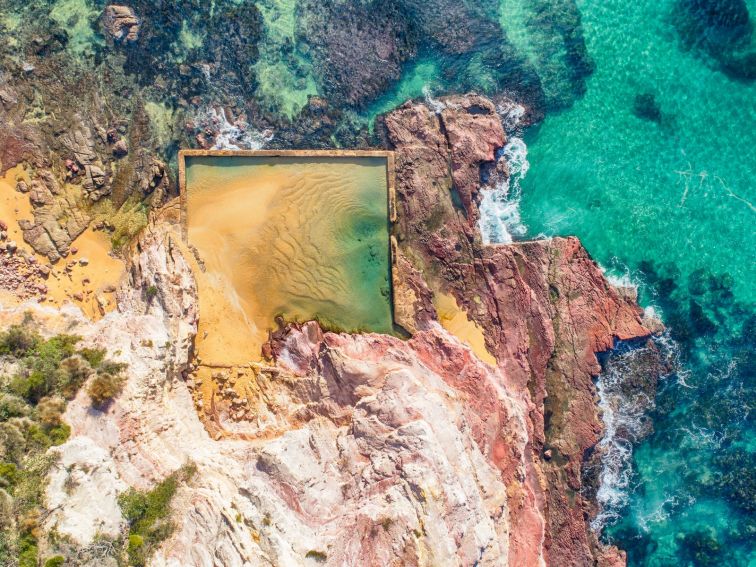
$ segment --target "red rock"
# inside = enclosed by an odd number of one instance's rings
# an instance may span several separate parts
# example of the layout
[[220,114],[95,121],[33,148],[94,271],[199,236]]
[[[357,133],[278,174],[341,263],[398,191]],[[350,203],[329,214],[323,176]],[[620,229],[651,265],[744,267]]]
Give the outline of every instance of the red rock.
[[120,5],[110,5],[105,8],[103,15],[103,23],[106,30],[113,39],[127,43],[133,42],[137,40],[139,35],[140,27],[139,21],[132,7]]
[[[526,445],[501,439],[498,432],[511,430],[506,412],[496,405],[494,396],[437,339],[420,349],[427,364],[469,394],[470,422],[481,445],[487,447],[509,490],[510,530],[510,565],[536,565],[544,557],[549,565],[592,565],[604,550],[590,531],[583,510],[588,503],[580,493],[583,453],[598,442],[602,429],[595,404],[594,378],[601,369],[595,354],[612,347],[614,340],[646,336],[651,333],[641,322],[642,313],[633,298],[612,288],[576,238],[563,238],[501,246],[483,246],[476,225],[479,216],[477,206],[481,167],[493,167],[494,154],[506,141],[493,104],[479,96],[442,98],[440,117],[421,104],[406,104],[384,117],[388,137],[396,151],[397,202],[399,210],[398,241],[403,258],[421,259],[417,266],[430,287],[450,293],[484,331],[488,351],[494,354],[504,375],[504,387],[524,397],[529,405]],[[414,316],[417,329],[429,329],[429,317]],[[451,192],[456,191],[465,212],[455,209]],[[550,450],[548,461],[540,457],[546,442]]]

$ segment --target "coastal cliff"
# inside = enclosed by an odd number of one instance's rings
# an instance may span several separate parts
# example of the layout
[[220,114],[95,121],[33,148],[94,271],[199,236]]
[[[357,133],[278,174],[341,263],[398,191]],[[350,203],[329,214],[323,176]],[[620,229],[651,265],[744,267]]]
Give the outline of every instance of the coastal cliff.
[[[124,391],[107,407],[94,410],[84,390],[69,404],[63,419],[72,429],[70,441],[51,450],[57,457],[46,492],[41,550],[90,557],[103,537],[118,542],[128,528],[118,498],[128,486],[147,490],[190,461],[198,472],[179,486],[170,508],[175,529],[150,560],[150,565],[474,565],[622,565],[623,553],[601,546],[587,525],[596,505],[583,495],[582,461],[603,434],[593,381],[601,369],[595,354],[612,348],[614,341],[648,336],[651,332],[635,302],[611,286],[575,238],[561,238],[497,246],[483,246],[477,226],[480,188],[507,176],[506,165],[495,158],[506,141],[500,118],[490,100],[475,95],[442,99],[434,106],[410,102],[385,116],[379,125],[388,145],[395,150],[398,217],[394,255],[395,320],[407,333],[407,339],[375,334],[349,335],[323,331],[315,322],[279,328],[266,347],[270,361],[245,368],[219,369],[212,379],[230,385],[243,375],[252,378],[244,399],[219,396],[210,409],[198,402],[193,345],[198,323],[197,290],[188,253],[178,234],[175,202],[160,209],[133,248],[117,297],[117,309],[93,324],[74,309],[25,306],[0,311],[2,327],[18,322],[28,309],[48,332],[65,328],[129,366]],[[114,556],[100,552],[100,564],[116,564]]]

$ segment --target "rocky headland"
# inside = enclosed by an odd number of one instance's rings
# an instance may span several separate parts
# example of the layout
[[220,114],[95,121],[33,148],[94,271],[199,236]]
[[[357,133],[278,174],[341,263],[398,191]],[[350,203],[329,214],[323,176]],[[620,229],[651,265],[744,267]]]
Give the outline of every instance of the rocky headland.
[[[211,377],[218,389],[209,405],[203,401],[193,347],[198,325],[197,292],[190,254],[180,236],[175,188],[161,162],[147,154],[135,159],[127,184],[155,196],[148,226],[122,252],[127,264],[115,297],[116,309],[93,321],[71,304],[8,303],[0,311],[0,327],[6,328],[29,312],[49,334],[62,330],[82,336],[82,345],[104,348],[114,360],[128,364],[124,389],[106,406],[94,409],[84,389],[69,403],[63,419],[71,428],[70,440],[50,450],[56,459],[48,476],[38,539],[41,556],[79,557],[86,564],[115,565],[129,527],[118,497],[130,486],[145,491],[191,461],[197,472],[179,486],[170,506],[174,528],[148,562],[152,565],[528,565],[624,565],[623,552],[601,544],[588,524],[598,510],[583,467],[603,433],[594,381],[601,368],[596,354],[611,349],[616,341],[647,337],[657,330],[627,292],[612,287],[575,237],[494,246],[483,245],[478,229],[480,189],[509,175],[498,155],[507,138],[493,102],[472,94],[440,99],[434,106],[412,101],[381,117],[377,130],[386,148],[395,150],[398,220],[394,236],[394,309],[401,336],[325,332],[315,323],[281,326],[265,345],[266,362],[216,369]],[[66,256],[88,216],[68,216],[64,225],[56,208],[69,201],[55,180],[40,171],[31,182],[35,219],[21,229],[33,247],[47,234],[43,255]],[[81,194],[92,201],[112,182],[95,160],[82,155]],[[470,332],[483,338],[476,348],[438,315],[440,297],[457,310]],[[106,22],[118,42],[140,32],[129,14],[114,13]],[[26,141],[17,128],[2,134],[17,141],[17,157],[3,163],[6,168],[23,161]],[[88,135],[70,141],[86,151]],[[109,147],[107,130],[95,146]]]

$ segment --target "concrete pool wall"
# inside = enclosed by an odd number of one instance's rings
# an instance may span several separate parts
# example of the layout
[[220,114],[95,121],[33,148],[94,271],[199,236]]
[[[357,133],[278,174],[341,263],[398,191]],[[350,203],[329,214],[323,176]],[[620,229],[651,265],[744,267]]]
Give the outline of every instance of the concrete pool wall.
[[318,320],[327,327],[348,332],[367,331],[392,332],[394,320],[392,295],[393,247],[392,227],[396,217],[393,152],[346,150],[270,150],[248,151],[183,150],[178,154],[182,236],[193,252],[200,302],[200,325],[198,336],[203,360],[239,364],[260,359],[260,350],[280,315],[286,321]]

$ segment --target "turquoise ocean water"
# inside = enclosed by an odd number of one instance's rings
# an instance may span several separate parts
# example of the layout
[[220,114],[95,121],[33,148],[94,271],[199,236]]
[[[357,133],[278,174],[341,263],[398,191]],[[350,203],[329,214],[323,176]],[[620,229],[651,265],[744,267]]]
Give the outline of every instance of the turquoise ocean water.
[[[653,419],[654,432],[634,446],[607,438],[614,449],[604,467],[599,498],[604,508],[594,526],[605,539],[628,551],[628,565],[658,566],[679,565],[756,565],[756,426],[751,409],[756,396],[755,312],[756,243],[756,71],[754,26],[756,3],[685,0],[579,0],[575,3],[507,0],[500,3],[500,21],[506,37],[538,75],[545,96],[545,119],[527,130],[513,127],[505,153],[513,173],[510,184],[482,202],[483,233],[491,242],[576,234],[613,280],[638,287],[640,303],[660,315],[669,329],[656,346],[676,359],[675,371],[660,382],[657,400],[643,416],[630,401],[614,415],[610,430],[640,431],[646,415]],[[400,82],[369,109],[377,114],[409,97],[441,95],[464,85],[489,94],[507,92],[506,84],[490,85],[493,67],[467,65],[452,84],[441,79],[447,60],[433,52],[408,65]],[[599,392],[610,390],[620,364],[599,378]],[[581,31],[586,52],[576,48],[565,29]]]
[[[679,4],[668,1],[579,0],[586,45],[595,66],[584,95],[569,110],[548,114],[542,124],[524,133],[529,169],[521,184],[520,219],[526,236],[576,234],[610,274],[639,283],[642,303],[661,313],[680,356],[681,369],[663,381],[653,413],[655,432],[635,449],[625,479],[613,479],[618,490],[604,535],[629,551],[629,565],[756,565],[756,441],[752,408],[755,384],[754,335],[756,192],[756,83],[728,75],[710,52],[685,46],[676,17]],[[756,15],[756,2],[746,5]]]

